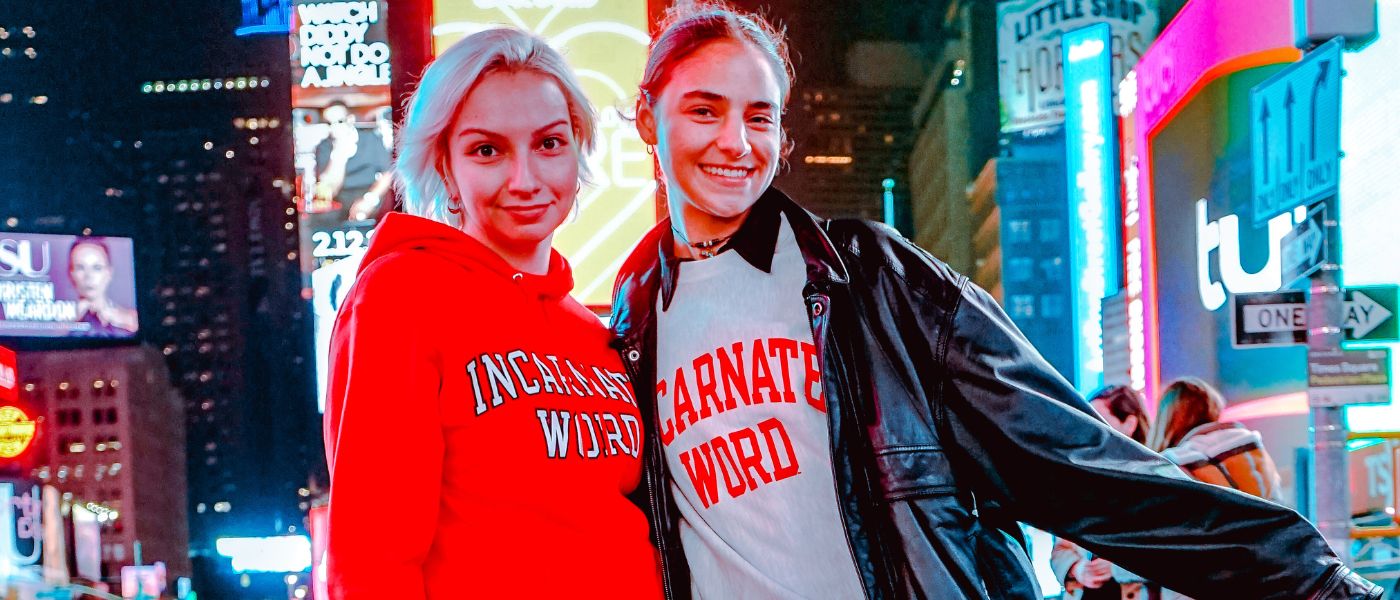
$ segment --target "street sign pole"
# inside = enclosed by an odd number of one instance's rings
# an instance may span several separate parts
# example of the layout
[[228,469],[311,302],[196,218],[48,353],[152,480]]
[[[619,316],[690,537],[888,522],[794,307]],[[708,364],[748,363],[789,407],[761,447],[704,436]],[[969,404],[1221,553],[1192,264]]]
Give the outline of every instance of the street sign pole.
[[[1343,406],[1321,400],[1326,390],[1310,386],[1309,393],[1311,425],[1310,436],[1313,452],[1313,516],[1320,531],[1333,550],[1345,563],[1350,564],[1351,522],[1346,442],[1347,432]],[[1341,268],[1333,255],[1311,277],[1311,287],[1307,308],[1309,365],[1314,354],[1340,354],[1345,315]],[[1336,219],[1337,210],[1331,210],[1323,223],[1325,237],[1333,248],[1340,237],[1340,228]]]

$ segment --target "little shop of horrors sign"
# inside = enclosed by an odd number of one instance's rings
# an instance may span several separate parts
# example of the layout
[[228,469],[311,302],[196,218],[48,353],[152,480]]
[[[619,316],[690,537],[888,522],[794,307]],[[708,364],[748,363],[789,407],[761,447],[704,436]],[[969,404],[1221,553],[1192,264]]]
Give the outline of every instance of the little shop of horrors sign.
[[1061,36],[1067,32],[1098,23],[1109,23],[1111,30],[1112,81],[1116,98],[1117,84],[1137,63],[1156,35],[1159,20],[1157,0],[1012,0],[998,4],[998,49],[1001,120],[1001,131],[1010,132],[1058,125],[1064,121],[1064,103]]

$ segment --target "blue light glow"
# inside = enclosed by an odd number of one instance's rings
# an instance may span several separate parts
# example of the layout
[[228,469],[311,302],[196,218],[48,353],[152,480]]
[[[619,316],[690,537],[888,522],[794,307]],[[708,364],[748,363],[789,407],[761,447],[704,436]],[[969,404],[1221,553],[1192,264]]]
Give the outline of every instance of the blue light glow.
[[1074,384],[1081,393],[1088,394],[1103,384],[1104,359],[1102,341],[1101,300],[1121,287],[1116,258],[1118,250],[1115,208],[1117,204],[1116,153],[1112,108],[1111,57],[1111,29],[1106,23],[1067,32],[1063,37],[1067,174],[1073,311],[1076,335]]

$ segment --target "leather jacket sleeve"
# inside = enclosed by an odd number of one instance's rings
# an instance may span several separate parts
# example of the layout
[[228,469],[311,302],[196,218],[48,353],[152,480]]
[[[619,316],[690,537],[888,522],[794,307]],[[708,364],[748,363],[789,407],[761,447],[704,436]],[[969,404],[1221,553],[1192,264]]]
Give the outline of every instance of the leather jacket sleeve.
[[1291,509],[1231,490],[1192,481],[1164,458],[1104,425],[1074,389],[1042,358],[987,292],[963,280],[960,300],[933,342],[946,374],[938,408],[942,431],[959,480],[970,486],[979,505],[1079,543],[1083,547],[1153,581],[1196,598],[1323,599],[1379,599],[1382,591],[1344,567],[1314,527]]

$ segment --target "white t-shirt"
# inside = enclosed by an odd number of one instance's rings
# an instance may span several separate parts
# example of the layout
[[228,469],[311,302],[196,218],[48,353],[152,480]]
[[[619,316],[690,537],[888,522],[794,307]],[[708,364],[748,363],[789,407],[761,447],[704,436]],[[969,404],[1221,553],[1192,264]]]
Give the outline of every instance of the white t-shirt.
[[709,259],[681,263],[671,307],[663,312],[658,298],[657,400],[662,441],[672,477],[671,486],[681,515],[680,537],[692,575],[692,593],[698,598],[731,599],[861,598],[864,594],[838,509],[832,467],[829,430],[818,360],[801,290],[805,284],[805,263],[784,217],[770,274],[750,265],[737,251],[727,251]]

